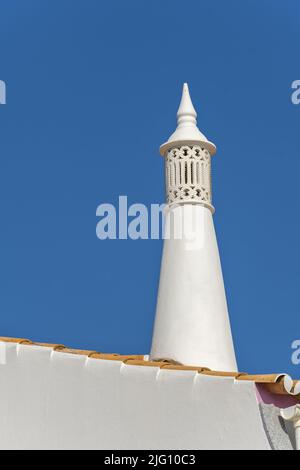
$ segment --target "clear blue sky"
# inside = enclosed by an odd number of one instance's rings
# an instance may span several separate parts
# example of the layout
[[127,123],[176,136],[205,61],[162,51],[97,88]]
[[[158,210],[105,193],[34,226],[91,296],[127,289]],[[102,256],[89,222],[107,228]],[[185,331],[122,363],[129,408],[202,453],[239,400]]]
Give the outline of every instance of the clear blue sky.
[[183,82],[188,81],[199,118],[199,126],[219,148],[213,163],[215,219],[239,368],[251,372],[288,372],[300,378],[300,368],[291,364],[291,342],[300,338],[300,199],[299,195],[300,151],[299,135],[300,107],[291,103],[291,83],[299,78],[300,6],[296,0],[206,0],[117,0],[0,0],[0,79],[7,82],[7,104],[0,107],[0,335],[17,336],[109,352],[145,353],[149,351],[155,309],[162,241],[101,241],[96,238],[96,207],[103,202],[117,202],[118,194],[128,194],[129,202],[158,203],[164,201],[163,159],[158,155],[158,148],[174,129],[176,112]]

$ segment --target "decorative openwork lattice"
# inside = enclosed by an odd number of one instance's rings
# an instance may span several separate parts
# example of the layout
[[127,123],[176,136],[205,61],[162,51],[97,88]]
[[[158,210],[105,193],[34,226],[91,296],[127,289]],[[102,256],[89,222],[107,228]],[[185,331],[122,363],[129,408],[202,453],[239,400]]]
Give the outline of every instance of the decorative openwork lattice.
[[211,157],[209,151],[197,145],[193,146],[182,146],[178,148],[173,148],[169,150],[166,156],[166,180],[167,200],[168,204],[175,203],[192,202],[205,205],[212,209],[211,180]]

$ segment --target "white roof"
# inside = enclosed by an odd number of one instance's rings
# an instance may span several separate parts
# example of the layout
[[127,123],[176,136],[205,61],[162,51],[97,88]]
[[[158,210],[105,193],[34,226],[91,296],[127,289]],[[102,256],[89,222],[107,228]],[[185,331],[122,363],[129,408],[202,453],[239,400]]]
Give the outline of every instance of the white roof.
[[256,396],[255,382],[249,381],[238,381],[233,377],[220,377],[204,375],[192,370],[172,370],[151,366],[130,365],[119,360],[101,360],[83,354],[66,352],[52,347],[0,341],[0,449],[7,449],[261,449],[266,450],[270,447],[263,425]]

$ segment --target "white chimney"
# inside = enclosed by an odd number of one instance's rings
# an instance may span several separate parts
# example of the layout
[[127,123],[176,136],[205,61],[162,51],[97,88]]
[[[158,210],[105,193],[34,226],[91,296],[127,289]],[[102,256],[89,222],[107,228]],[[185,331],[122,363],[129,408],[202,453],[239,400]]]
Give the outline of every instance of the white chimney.
[[[167,205],[165,223],[170,236],[165,239],[162,260],[155,324],[150,358],[154,360],[169,359],[183,364],[204,366],[214,370],[231,371],[237,370],[221,267],[212,216],[214,209],[212,205],[211,186],[211,156],[215,154],[216,148],[198,129],[196,120],[197,116],[190,97],[188,85],[184,83],[182,98],[177,115],[178,127],[166,143],[160,147],[160,154],[165,157]],[[180,227],[183,233],[179,235]],[[169,230],[173,223],[173,230]]]

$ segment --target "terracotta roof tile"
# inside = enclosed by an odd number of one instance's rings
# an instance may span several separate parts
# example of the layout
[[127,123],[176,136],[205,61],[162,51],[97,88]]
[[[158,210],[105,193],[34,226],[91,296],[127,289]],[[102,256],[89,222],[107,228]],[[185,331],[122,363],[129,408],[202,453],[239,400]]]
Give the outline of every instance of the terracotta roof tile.
[[126,364],[138,366],[159,367],[158,368],[164,367],[162,366],[166,365],[166,362],[162,361],[146,361],[143,359],[136,359],[132,357],[128,357],[127,359],[123,361]]
[[233,372],[212,371],[209,371],[211,370],[206,371],[205,370],[201,372],[204,375],[214,376],[225,377],[232,377],[238,379],[243,376],[246,375],[245,373]]
[[59,350],[67,348],[64,345],[60,344],[53,344],[45,343],[35,342],[30,344],[33,344],[31,345],[45,347],[50,348],[54,350]]
[[89,355],[90,358],[106,360],[113,360],[125,362],[128,360],[134,360],[139,361],[143,360],[144,356],[142,355],[127,355],[111,354],[99,353],[95,352]]
[[20,344],[33,344],[33,342],[29,340],[20,338],[1,337],[0,337],[0,341],[5,342],[10,342]]
[[164,363],[161,367],[162,369],[175,370],[181,370],[196,371],[199,373],[201,373],[205,371],[209,371],[210,369],[204,367],[198,366],[188,366],[172,364]]

